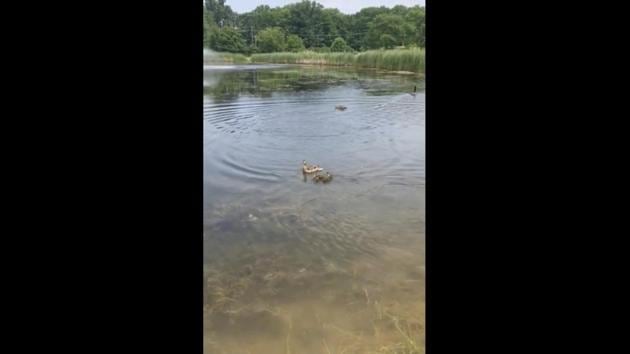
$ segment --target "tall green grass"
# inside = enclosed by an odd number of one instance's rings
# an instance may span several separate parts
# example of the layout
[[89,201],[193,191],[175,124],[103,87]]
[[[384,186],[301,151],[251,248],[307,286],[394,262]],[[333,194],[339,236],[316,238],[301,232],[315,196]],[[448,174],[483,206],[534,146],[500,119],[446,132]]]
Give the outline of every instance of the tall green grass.
[[425,61],[425,50],[418,48],[413,48],[409,49],[373,50],[357,53],[320,53],[312,51],[304,51],[295,53],[289,52],[252,54],[250,62],[261,63],[307,64],[346,66],[351,66],[397,71],[407,71],[419,73],[424,73]]
[[[340,53],[323,53],[311,51],[304,51],[300,52],[283,52],[269,53],[253,54],[251,58],[252,62],[265,63],[303,64],[320,64],[324,65],[328,64],[341,65],[353,65],[353,62],[347,62],[353,60],[352,54]],[[345,60],[341,57],[347,57]]]
[[421,73],[424,73],[425,61],[425,50],[418,48],[414,48],[410,49],[376,50],[368,51],[356,54],[356,65],[361,67],[374,68],[397,71],[409,71]]

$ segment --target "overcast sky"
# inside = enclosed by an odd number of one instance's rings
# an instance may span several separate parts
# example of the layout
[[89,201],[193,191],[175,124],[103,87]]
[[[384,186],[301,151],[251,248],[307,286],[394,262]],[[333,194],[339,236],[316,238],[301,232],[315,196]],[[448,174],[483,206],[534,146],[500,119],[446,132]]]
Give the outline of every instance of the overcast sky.
[[[348,14],[352,14],[357,12],[366,7],[381,6],[392,7],[396,5],[412,6],[417,5],[425,6],[425,0],[314,0],[327,8],[337,8],[343,13]],[[243,13],[251,11],[260,5],[269,5],[271,8],[297,2],[301,0],[226,0],[226,5],[230,6],[232,10],[238,13]]]

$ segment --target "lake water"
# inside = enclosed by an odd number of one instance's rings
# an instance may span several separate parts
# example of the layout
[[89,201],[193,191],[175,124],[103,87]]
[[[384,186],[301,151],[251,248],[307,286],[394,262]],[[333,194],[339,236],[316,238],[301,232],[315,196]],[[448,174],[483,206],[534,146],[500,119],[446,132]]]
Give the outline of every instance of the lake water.
[[[425,106],[424,81],[420,76],[336,68],[274,65],[240,66],[204,66],[204,353],[424,353],[425,215]],[[321,166],[334,176],[328,184],[315,183],[301,172],[302,160]],[[347,106],[344,111],[335,110],[336,105]],[[418,93],[411,94],[415,85]]]

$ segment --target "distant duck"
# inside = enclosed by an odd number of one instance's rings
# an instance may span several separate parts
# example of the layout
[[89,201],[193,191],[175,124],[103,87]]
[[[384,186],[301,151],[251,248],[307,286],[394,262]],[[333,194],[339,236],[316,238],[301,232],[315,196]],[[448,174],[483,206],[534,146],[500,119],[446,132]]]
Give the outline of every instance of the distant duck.
[[343,111],[347,109],[347,107],[342,105],[339,105],[335,106],[335,109],[338,110]]
[[329,172],[325,172],[327,173],[324,175],[322,175],[318,174],[313,177],[313,181],[316,183],[322,182],[323,183],[327,183],[331,181],[333,177]]
[[411,93],[409,94],[415,97],[416,95],[416,86],[414,85],[413,93]]
[[303,164],[303,173],[308,174],[309,174],[321,171],[324,169],[316,165],[308,165],[304,159]]

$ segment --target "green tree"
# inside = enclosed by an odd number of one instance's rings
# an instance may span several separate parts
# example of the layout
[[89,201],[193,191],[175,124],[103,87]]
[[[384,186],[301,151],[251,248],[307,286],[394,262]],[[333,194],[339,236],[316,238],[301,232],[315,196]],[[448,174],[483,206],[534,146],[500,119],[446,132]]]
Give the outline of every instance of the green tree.
[[347,47],[348,47],[344,39],[340,37],[337,37],[333,42],[331,45],[330,50],[331,48],[331,52],[342,52],[347,51]]
[[247,49],[244,41],[240,33],[236,30],[230,27],[225,27],[215,30],[210,39],[210,48],[217,51],[239,53],[246,52]]
[[350,46],[356,50],[372,48],[378,47],[378,45],[369,46],[369,42],[368,31],[369,31],[371,22],[379,15],[388,13],[390,11],[385,7],[370,7],[361,9],[358,13],[350,16],[350,31],[350,35],[345,36]]
[[[402,44],[404,37],[404,26],[405,22],[402,16],[387,14],[380,14],[370,23],[368,32],[367,45],[370,48],[378,48],[384,46],[384,42],[388,44],[387,48]],[[388,36],[383,43],[382,37],[384,35]]]
[[[302,46],[320,51],[330,51],[335,38],[343,38],[347,44],[344,50],[364,50],[385,47],[389,48],[400,45],[425,47],[425,8],[420,6],[407,7],[399,5],[389,8],[383,6],[364,8],[354,15],[346,15],[333,8],[325,8],[317,2],[306,0],[281,7],[273,8],[267,5],[261,5],[252,11],[242,14],[234,13],[230,7],[226,5],[226,0],[204,0],[204,46],[212,48],[222,47],[238,49],[244,41],[244,48],[238,51],[254,51],[301,50]],[[261,35],[263,49],[257,47],[257,38],[257,34]],[[275,30],[269,33],[263,32],[271,28]],[[283,31],[280,37],[276,30]],[[335,50],[339,50],[339,45],[335,45]],[[233,33],[238,31],[238,37]]]
[[230,6],[225,5],[225,0],[205,0],[205,6],[209,13],[213,14],[213,21],[221,27],[228,26],[232,26],[236,25],[237,14],[233,12]]
[[217,29],[216,23],[214,22],[214,18],[212,13],[208,11],[205,6],[203,9],[203,39],[204,47],[207,48],[210,46],[211,39],[214,33]]
[[410,41],[415,44],[421,47],[425,47],[425,8],[423,7],[415,6],[410,8],[405,15],[405,20],[409,25],[411,29],[410,37]]
[[292,35],[287,36],[286,45],[286,49],[289,51],[294,52],[298,52],[305,49],[304,43],[300,37],[292,34]]
[[289,17],[287,27],[290,33],[299,35],[303,39],[304,43],[307,47],[319,47],[324,43],[327,33],[324,32],[324,28],[330,28],[330,21],[324,18],[323,7],[322,5],[313,1],[304,0],[300,2],[285,6],[289,11]]
[[207,20],[207,11],[205,7],[203,9],[203,46],[204,48],[209,47],[210,37],[210,28],[209,24]]
[[250,12],[238,16],[238,24],[245,36],[246,40],[249,45],[254,45],[255,34],[264,29],[271,27],[280,27],[287,32],[286,25],[289,11],[284,8],[271,8],[267,5],[260,5]]
[[406,6],[402,5],[395,5],[389,12],[390,14],[403,16],[408,12],[408,8]]
[[339,37],[338,27],[335,21],[336,13],[335,15],[336,10],[330,9],[323,9],[321,13],[321,18],[319,23],[316,28],[319,30],[317,34],[318,38],[320,44],[326,46],[330,46],[335,38]]
[[380,37],[380,42],[382,47],[389,49],[394,47],[396,44],[396,40],[393,36],[386,34],[382,34]]
[[256,36],[256,45],[259,51],[264,53],[269,52],[280,52],[285,50],[287,45],[285,39],[285,35],[281,28],[277,27],[273,27],[260,31]]

